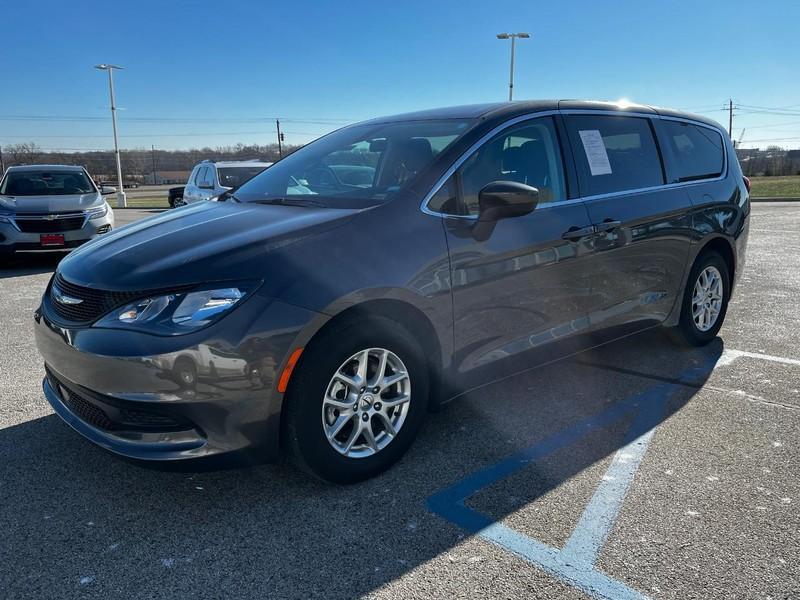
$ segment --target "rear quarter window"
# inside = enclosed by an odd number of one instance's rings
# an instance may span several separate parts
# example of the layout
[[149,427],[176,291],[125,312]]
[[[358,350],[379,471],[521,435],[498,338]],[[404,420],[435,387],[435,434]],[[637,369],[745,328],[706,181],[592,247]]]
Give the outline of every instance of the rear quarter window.
[[641,117],[621,117],[610,115],[573,115],[566,118],[567,127],[578,171],[582,196],[589,196],[633,190],[661,185],[665,182],[662,163],[649,118]]
[[675,161],[671,169],[673,182],[680,182],[719,177],[722,173],[724,168],[724,146],[722,136],[713,129],[681,121],[663,120],[661,124],[661,131],[666,139],[666,143],[670,148]]

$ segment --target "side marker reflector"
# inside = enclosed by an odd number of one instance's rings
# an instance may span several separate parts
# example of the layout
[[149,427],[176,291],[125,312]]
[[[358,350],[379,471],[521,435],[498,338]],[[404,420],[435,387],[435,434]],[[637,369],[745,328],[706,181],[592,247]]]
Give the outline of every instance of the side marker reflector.
[[299,359],[303,350],[302,347],[294,350],[290,356],[279,379],[277,388],[280,393],[285,393],[291,376],[295,366]]

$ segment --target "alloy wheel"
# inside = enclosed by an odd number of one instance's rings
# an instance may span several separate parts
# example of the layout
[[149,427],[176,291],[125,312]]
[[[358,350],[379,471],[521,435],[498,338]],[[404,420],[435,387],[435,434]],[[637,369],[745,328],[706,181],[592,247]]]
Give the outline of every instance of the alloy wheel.
[[713,266],[707,266],[699,275],[694,286],[692,301],[692,315],[695,326],[700,332],[706,332],[713,328],[717,321],[721,312],[724,292],[722,276],[717,268]]
[[350,458],[364,458],[380,452],[396,438],[406,420],[411,399],[411,380],[403,361],[391,351],[381,348],[368,348],[358,352],[343,362],[329,381],[322,404],[322,422],[325,435],[330,445],[339,453]]

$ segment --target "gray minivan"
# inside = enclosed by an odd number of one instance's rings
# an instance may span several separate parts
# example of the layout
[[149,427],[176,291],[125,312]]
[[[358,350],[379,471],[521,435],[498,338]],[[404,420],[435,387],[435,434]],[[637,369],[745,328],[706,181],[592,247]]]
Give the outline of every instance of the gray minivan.
[[331,482],[353,482],[375,475],[397,461],[411,444],[429,410],[470,389],[595,344],[654,327],[668,327],[683,344],[704,345],[718,334],[744,263],[750,213],[748,180],[743,176],[729,137],[718,124],[702,117],[649,106],[570,101],[539,101],[464,106],[377,119],[345,127],[301,148],[233,191],[225,202],[202,203],[140,221],[80,249],[61,262],[35,315],[35,336],[47,370],[43,391],[56,412],[80,433],[108,450],[133,458],[168,461],[250,450],[269,460],[282,448],[298,465]]

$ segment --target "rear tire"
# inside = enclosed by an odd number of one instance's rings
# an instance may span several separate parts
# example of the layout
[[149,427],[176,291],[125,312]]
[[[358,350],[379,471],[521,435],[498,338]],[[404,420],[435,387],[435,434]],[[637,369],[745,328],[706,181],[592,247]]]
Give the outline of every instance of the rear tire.
[[692,346],[702,346],[711,342],[717,335],[724,322],[730,297],[731,281],[728,265],[721,255],[714,251],[707,251],[700,255],[696,260],[689,275],[684,293],[679,324],[671,329],[672,337],[681,344]]
[[[417,435],[427,411],[429,376],[422,350],[414,338],[397,322],[381,317],[368,318],[335,324],[311,342],[304,351],[291,379],[285,402],[284,445],[291,461],[314,476],[333,483],[350,484],[368,479],[388,469],[403,456]],[[332,435],[341,422],[339,433]],[[366,366],[360,371],[362,361]]]

